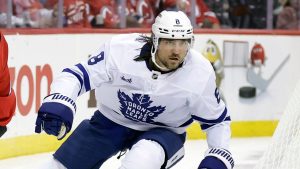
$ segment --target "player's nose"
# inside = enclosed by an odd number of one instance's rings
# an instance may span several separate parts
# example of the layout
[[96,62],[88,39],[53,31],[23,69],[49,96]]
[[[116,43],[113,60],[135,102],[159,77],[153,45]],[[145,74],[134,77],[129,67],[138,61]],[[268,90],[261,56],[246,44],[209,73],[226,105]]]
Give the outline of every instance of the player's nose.
[[174,43],[173,45],[172,52],[175,54],[179,54],[182,47],[181,47],[179,43]]

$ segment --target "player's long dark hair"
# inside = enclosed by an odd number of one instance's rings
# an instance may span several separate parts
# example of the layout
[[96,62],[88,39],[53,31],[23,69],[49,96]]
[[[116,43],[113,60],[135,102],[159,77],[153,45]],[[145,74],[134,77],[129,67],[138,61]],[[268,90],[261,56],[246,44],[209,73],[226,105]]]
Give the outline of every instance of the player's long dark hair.
[[150,37],[146,35],[141,35],[136,39],[138,42],[145,43],[145,45],[139,50],[141,50],[140,55],[139,55],[134,58],[135,61],[142,61],[149,60],[151,57],[151,49],[153,45],[152,37]]

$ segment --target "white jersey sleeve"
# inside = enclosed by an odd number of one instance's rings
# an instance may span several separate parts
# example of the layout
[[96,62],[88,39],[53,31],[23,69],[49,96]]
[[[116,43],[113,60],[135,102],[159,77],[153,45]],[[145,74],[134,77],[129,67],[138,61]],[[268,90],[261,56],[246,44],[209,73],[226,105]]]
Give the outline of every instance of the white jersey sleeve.
[[220,97],[220,94],[216,86],[215,81],[215,74],[212,72],[208,77],[207,82],[201,90],[200,93],[195,94],[191,100],[192,114],[193,119],[200,122],[201,127],[207,134],[207,141],[209,147],[221,147],[227,149],[229,148],[229,142],[231,134],[230,127],[230,116],[228,111],[224,103]]
[[59,76],[55,78],[51,86],[51,93],[60,93],[73,99],[74,101],[80,95],[91,90],[95,88],[101,84],[110,80],[108,73],[106,63],[107,65],[107,57],[106,53],[109,53],[109,41],[100,47],[98,51],[87,60],[68,68],[65,68]]

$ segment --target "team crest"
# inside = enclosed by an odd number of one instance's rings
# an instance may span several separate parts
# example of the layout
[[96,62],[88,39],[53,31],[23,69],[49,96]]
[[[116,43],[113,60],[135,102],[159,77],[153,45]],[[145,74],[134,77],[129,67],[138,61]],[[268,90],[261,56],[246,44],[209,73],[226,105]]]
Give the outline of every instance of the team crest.
[[154,118],[165,111],[165,106],[151,106],[152,101],[150,99],[149,95],[136,94],[132,94],[132,98],[123,92],[122,93],[119,89],[118,94],[118,96],[120,104],[121,104],[120,109],[121,113],[127,118],[131,120],[136,121],[150,123],[155,123]]

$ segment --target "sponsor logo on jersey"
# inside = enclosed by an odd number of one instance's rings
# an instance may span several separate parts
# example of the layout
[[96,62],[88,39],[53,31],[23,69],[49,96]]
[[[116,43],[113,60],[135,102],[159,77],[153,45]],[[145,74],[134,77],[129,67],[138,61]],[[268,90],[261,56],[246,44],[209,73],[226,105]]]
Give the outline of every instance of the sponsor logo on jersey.
[[126,93],[119,90],[118,92],[118,96],[120,104],[120,110],[123,115],[127,118],[134,121],[150,123],[154,123],[154,118],[165,111],[165,106],[152,106],[150,105],[154,102],[150,99],[149,95],[137,94],[132,93],[132,97],[128,96]]
[[131,83],[132,81],[132,79],[130,78],[126,79],[123,75],[121,78],[121,80],[122,80],[126,82]]

